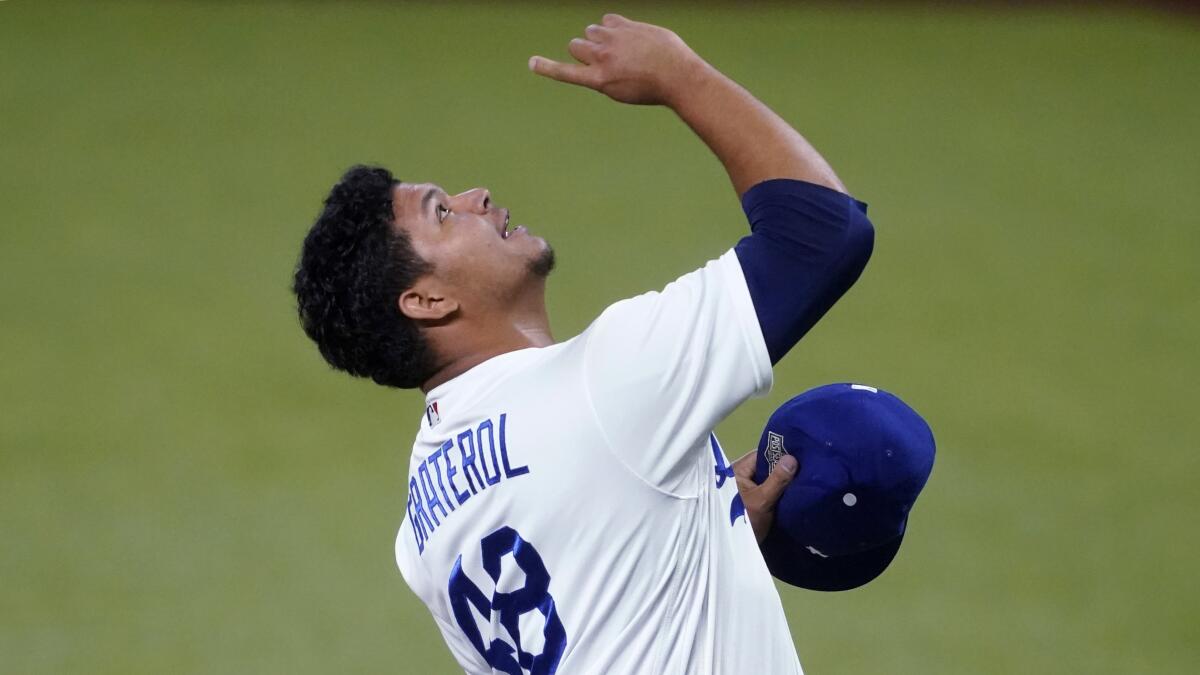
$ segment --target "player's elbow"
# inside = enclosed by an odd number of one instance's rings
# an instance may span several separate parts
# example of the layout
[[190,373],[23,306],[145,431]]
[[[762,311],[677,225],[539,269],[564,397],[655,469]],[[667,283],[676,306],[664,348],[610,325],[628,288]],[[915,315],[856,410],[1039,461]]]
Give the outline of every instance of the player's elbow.
[[871,257],[871,253],[875,251],[875,227],[865,214],[860,214],[856,219],[852,219],[850,229],[846,238],[851,250],[851,254],[858,263],[859,271],[866,267],[866,263]]

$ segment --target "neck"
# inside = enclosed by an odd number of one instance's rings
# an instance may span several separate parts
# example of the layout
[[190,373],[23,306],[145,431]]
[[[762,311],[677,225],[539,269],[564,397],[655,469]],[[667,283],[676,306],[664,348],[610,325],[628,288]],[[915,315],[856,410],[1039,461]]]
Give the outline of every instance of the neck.
[[430,330],[427,335],[439,352],[451,355],[420,388],[426,393],[443,383],[498,355],[527,348],[540,348],[554,344],[544,303],[540,303],[535,307],[525,312],[519,312],[503,317],[489,317],[479,325],[465,326],[448,326]]

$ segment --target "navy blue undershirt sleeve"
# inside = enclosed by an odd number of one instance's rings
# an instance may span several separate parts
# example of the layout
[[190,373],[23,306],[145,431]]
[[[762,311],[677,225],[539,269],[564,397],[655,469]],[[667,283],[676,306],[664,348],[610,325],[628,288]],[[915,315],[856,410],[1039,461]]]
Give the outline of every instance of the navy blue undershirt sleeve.
[[873,248],[874,230],[866,215],[867,205],[847,195],[815,184],[789,179],[773,179],[755,185],[742,196],[742,205],[751,226],[751,233],[736,244],[735,250],[743,271],[772,363],[777,363],[856,281],[865,267]]

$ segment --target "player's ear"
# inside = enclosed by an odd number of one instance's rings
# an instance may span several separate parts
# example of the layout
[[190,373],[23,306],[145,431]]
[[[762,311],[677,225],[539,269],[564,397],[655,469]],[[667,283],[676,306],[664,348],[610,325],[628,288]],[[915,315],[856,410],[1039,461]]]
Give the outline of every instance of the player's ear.
[[446,319],[457,310],[459,306],[457,301],[449,297],[433,284],[425,283],[422,278],[411,288],[401,293],[398,299],[399,309],[403,314],[411,319],[419,321],[436,322]]

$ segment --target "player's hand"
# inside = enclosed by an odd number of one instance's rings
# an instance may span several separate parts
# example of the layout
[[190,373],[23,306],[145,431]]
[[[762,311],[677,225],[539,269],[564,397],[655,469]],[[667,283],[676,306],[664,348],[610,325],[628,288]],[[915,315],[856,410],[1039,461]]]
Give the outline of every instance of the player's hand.
[[635,104],[670,104],[675,97],[691,85],[691,76],[701,72],[706,65],[687,44],[672,31],[655,25],[630,20],[617,14],[606,14],[601,23],[587,26],[583,38],[571,39],[567,50],[579,63],[562,63],[540,56],[533,56],[528,63],[534,73],[560,81],[591,88],[621,102]]
[[757,460],[757,451],[752,451],[732,463],[738,490],[745,506],[748,517],[757,541],[761,544],[769,532],[774,516],[775,506],[786,487],[794,477],[798,467],[798,461],[792,455],[786,454],[779,460],[774,469],[761,484],[756,484],[753,479]]

